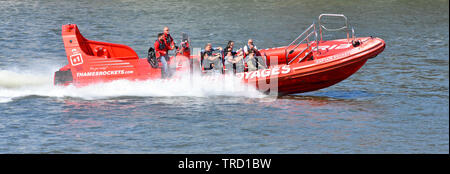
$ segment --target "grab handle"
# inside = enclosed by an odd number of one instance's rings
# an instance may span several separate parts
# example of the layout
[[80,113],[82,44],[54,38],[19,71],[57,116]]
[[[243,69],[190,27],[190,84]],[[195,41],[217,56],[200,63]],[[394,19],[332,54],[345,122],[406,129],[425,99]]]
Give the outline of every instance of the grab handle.
[[[347,33],[347,40],[350,41],[349,31],[349,27],[348,20],[346,16],[342,14],[321,14],[319,17],[318,21],[319,25],[319,29],[320,39],[322,42],[322,29],[326,30],[327,31],[338,31],[343,30],[345,29]],[[333,29],[326,28],[321,22],[322,17],[324,17],[325,16],[336,17],[340,17],[344,19],[345,21],[345,26],[339,28]],[[354,31],[352,31],[352,39],[354,36]]]

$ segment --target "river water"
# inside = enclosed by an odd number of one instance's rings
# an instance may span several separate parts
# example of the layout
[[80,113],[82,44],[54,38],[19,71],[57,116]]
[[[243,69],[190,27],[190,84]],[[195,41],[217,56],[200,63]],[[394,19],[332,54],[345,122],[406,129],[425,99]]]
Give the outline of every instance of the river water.
[[[340,1],[271,1],[267,0],[241,1],[236,0],[226,1],[134,1],[130,0],[114,1],[0,1],[0,153],[449,153],[449,1],[381,0],[372,2],[360,0]],[[201,47],[207,42],[224,47],[228,40],[234,40],[239,48],[252,37],[260,49],[287,45],[322,13],[341,13],[346,15],[358,36],[374,36],[384,39],[387,45],[385,50],[375,58],[370,60],[354,75],[332,87],[312,92],[286,96],[275,99],[251,90],[243,91],[220,82],[172,82],[155,81],[135,82],[122,81],[79,88],[52,86],[53,72],[67,64],[61,36],[61,24],[76,23],[85,37],[89,39],[130,45],[141,57],[146,57],[146,51],[164,26],[169,26],[174,39],[179,39],[181,31],[189,33],[194,47]],[[326,37],[345,37],[345,33],[325,33]]]

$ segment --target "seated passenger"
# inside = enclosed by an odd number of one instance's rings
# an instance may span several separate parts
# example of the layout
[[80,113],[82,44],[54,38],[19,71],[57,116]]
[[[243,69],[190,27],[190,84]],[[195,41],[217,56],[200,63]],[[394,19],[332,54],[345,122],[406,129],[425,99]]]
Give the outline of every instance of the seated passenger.
[[222,48],[220,47],[212,48],[212,44],[210,43],[206,44],[206,45],[204,50],[202,50],[201,55],[201,60],[202,66],[204,70],[222,70],[222,59],[220,54],[215,55],[214,56],[213,51],[219,50],[222,51]]
[[265,69],[265,62],[262,58],[257,48],[254,44],[252,39],[248,39],[248,44],[244,46],[245,60],[246,64],[247,62],[248,71],[254,71],[260,69]]
[[234,42],[233,41],[229,41],[224,51],[225,64],[226,72],[234,72],[239,71],[237,72],[242,72],[244,68],[243,63],[243,56],[241,51],[242,49],[237,50],[239,51],[233,51],[234,46]]
[[253,71],[258,70],[257,65],[257,61],[255,57],[255,53],[256,54],[254,50],[252,49],[251,48],[248,52],[247,56],[245,57],[245,61],[247,64],[248,71]]
[[257,47],[255,46],[252,39],[249,39],[247,45],[244,46],[244,50],[243,48],[245,54],[248,55],[250,50],[258,51]]

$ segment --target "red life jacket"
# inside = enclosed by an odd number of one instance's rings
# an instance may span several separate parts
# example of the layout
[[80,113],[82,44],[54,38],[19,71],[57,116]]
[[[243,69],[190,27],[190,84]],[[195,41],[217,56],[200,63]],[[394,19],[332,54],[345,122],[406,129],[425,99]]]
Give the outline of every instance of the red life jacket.
[[190,53],[189,42],[182,42],[181,45],[182,45],[181,50],[182,54],[188,58],[190,58]]
[[165,56],[166,56],[168,50],[166,45],[159,40],[156,40],[154,44],[155,49],[155,53],[156,57]]
[[173,50],[171,49],[174,45],[174,43],[173,39],[170,34],[165,34],[164,32],[164,42],[168,50]]

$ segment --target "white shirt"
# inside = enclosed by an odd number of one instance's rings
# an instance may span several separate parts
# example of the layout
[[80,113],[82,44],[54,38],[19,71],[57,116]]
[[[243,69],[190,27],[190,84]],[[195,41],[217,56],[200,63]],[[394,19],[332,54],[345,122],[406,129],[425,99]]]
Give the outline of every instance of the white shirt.
[[[248,49],[249,51],[248,45],[245,45],[243,50],[244,50],[245,53],[248,54]],[[255,49],[259,49],[255,46],[254,47]]]

